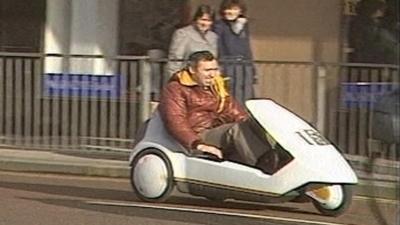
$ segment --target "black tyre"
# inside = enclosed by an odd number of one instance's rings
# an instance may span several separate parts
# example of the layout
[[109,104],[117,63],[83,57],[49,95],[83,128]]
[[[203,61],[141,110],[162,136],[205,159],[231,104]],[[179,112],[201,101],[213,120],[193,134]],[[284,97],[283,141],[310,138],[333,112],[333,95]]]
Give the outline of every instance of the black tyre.
[[330,198],[332,199],[333,197],[333,200],[326,200],[329,202],[324,203],[311,196],[310,196],[313,204],[320,213],[324,215],[329,216],[335,217],[340,215],[344,213],[349,207],[352,201],[352,186],[350,185],[330,185],[332,186],[327,186],[327,188],[336,189],[330,194],[337,195]]
[[162,202],[168,199],[174,187],[173,172],[172,166],[169,159],[164,153],[157,149],[146,149],[139,153],[135,158],[132,163],[130,179],[132,187],[135,193],[138,198],[144,201],[151,202]]

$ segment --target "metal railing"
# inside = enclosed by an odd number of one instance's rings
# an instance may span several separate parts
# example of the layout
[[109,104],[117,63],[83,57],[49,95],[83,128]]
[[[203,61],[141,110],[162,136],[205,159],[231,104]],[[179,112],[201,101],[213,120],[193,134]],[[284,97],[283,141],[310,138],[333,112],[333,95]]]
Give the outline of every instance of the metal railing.
[[[112,59],[115,74],[111,76],[56,74],[44,74],[44,54],[20,54],[0,53],[0,146],[31,149],[102,149],[124,151],[129,151],[136,131],[143,120],[149,116],[152,110],[152,102],[159,100],[160,91],[168,80],[165,68],[167,60],[151,60],[147,57],[136,57],[120,56]],[[256,97],[265,97],[273,99],[313,124],[346,153],[367,156],[374,150],[371,144],[370,135],[372,111],[372,106],[356,100],[349,105],[343,91],[346,84],[379,83],[387,83],[395,85],[399,83],[398,67],[383,65],[349,64],[316,64],[312,62],[253,61],[257,77],[257,83],[253,85]],[[399,159],[399,151],[393,146],[385,146],[383,158]],[[234,89],[249,88],[245,85],[236,83]]]
[[[86,80],[87,85],[108,85],[107,81],[98,83],[101,76],[79,75],[79,80],[71,80],[53,79],[51,83],[46,80],[46,76],[53,78],[58,75],[45,75],[43,71],[43,55],[38,54],[34,55],[8,54],[4,56],[0,55],[0,144],[7,147],[42,149],[69,149],[106,148],[110,147],[123,149],[127,149],[132,141],[135,131],[144,117],[149,114],[147,104],[150,100],[143,93],[149,92],[144,84],[149,84],[148,76],[142,76],[149,73],[146,69],[148,66],[143,57],[135,57],[115,59],[116,73],[123,81],[118,84],[118,89],[123,90],[116,95],[102,94],[100,90],[90,90],[86,93],[82,90],[77,94],[73,91],[47,86],[59,82],[60,87],[65,82],[82,82]],[[89,92],[99,92],[94,94]]]
[[325,64],[324,67],[326,71],[326,90],[325,94],[327,103],[326,112],[327,117],[325,134],[336,144],[347,153],[354,155],[370,156],[378,151],[382,154],[381,157],[391,159],[400,159],[400,150],[398,145],[392,144],[386,144],[371,138],[373,126],[373,112],[379,98],[399,87],[400,81],[399,69],[397,66],[385,65],[363,64]]

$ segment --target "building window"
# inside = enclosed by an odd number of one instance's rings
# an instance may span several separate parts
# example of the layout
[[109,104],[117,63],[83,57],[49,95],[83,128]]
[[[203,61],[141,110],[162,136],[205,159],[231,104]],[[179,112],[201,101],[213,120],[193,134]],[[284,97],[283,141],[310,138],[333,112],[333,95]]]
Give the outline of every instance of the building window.
[[188,21],[188,11],[187,0],[121,0],[120,6],[119,43],[119,54],[124,55],[146,55],[148,50],[153,49],[159,49],[167,53],[172,34],[176,28],[181,26]]
[[40,52],[42,49],[45,14],[45,0],[25,1],[27,0],[0,0],[0,51],[7,52]]
[[384,1],[378,0],[346,0],[348,10],[345,11],[345,17],[347,34],[348,58],[348,62],[363,63],[392,64],[396,65],[399,61],[399,25],[398,0],[388,0]]

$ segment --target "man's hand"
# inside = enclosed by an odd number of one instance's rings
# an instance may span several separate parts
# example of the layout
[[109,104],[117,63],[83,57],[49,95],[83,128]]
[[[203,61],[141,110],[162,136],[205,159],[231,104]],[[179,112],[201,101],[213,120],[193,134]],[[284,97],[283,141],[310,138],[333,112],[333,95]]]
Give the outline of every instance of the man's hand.
[[213,146],[203,144],[199,144],[198,146],[197,144],[197,150],[199,150],[203,152],[207,152],[215,155],[219,158],[221,159],[223,158],[222,155],[222,151],[219,149]]

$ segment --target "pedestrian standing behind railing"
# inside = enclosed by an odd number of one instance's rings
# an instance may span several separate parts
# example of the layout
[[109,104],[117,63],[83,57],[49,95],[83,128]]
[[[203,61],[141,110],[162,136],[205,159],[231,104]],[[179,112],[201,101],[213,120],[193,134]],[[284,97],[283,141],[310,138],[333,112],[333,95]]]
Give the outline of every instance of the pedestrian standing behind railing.
[[243,103],[246,100],[254,97],[254,92],[253,85],[256,81],[255,70],[253,63],[252,51],[250,45],[250,35],[249,31],[248,20],[245,15],[246,11],[246,5],[240,0],[223,0],[220,6],[220,11],[221,19],[216,21],[213,28],[214,32],[218,34],[218,46],[219,58],[223,67],[223,72],[230,75],[230,82],[231,92],[235,95],[237,99]]
[[352,20],[350,24],[348,36],[349,45],[353,50],[349,56],[349,61],[356,63],[365,63],[388,64],[398,65],[399,61],[399,51],[398,28],[396,28],[396,21],[390,21],[396,18],[390,18],[385,20],[387,8],[385,1],[377,0],[362,0],[357,3],[356,11],[357,15]]
[[174,32],[171,42],[168,55],[168,59],[170,60],[168,64],[168,73],[170,76],[181,69],[186,66],[185,62],[192,53],[199,51],[209,51],[215,56],[217,56],[217,36],[211,29],[215,16],[215,12],[210,6],[206,5],[200,5],[197,9],[194,15],[193,19],[192,24],[179,29]]

